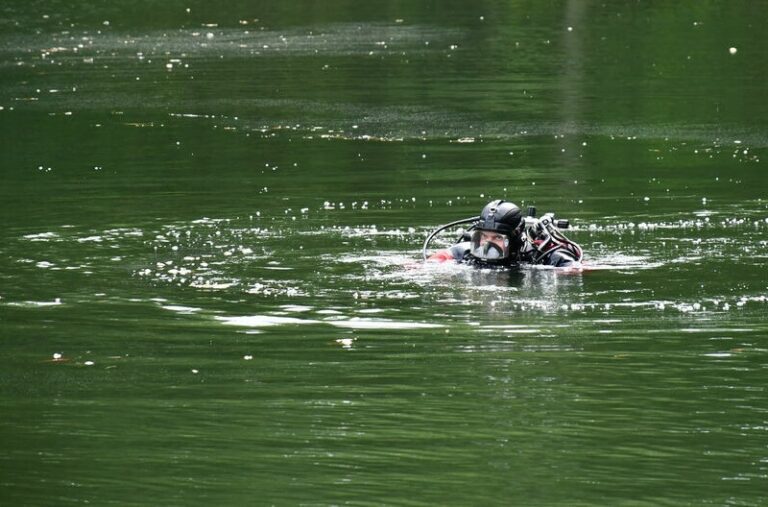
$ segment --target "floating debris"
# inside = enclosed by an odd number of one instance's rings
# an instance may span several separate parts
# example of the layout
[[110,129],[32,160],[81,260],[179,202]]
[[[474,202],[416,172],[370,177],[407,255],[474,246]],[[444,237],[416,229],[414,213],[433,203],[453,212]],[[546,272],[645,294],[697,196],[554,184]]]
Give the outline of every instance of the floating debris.
[[343,348],[348,349],[352,348],[353,343],[356,341],[356,338],[350,338],[346,337],[344,338],[340,338],[335,340],[336,343],[341,345]]

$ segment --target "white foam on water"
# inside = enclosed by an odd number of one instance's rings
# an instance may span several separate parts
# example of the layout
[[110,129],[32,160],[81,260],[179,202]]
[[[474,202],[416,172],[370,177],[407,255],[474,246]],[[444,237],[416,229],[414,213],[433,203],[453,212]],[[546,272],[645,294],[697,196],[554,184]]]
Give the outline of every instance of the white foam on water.
[[544,332],[542,329],[527,327],[514,327],[492,326],[483,326],[478,329],[479,332],[488,334],[495,333],[502,333],[506,335],[517,334],[533,334],[540,335]]
[[281,305],[280,308],[287,312],[291,312],[300,313],[309,311],[314,308],[310,306],[298,305]]
[[346,329],[387,329],[396,330],[442,328],[446,326],[440,324],[434,324],[418,322],[398,321],[383,319],[371,319],[355,317],[344,319],[335,318],[322,320],[308,319],[271,315],[251,315],[253,316],[216,317],[216,319],[227,325],[256,328],[289,325],[314,325],[323,324]]
[[194,314],[203,310],[200,308],[194,307],[190,307],[178,305],[165,305],[160,307],[161,308],[182,314]]
[[30,241],[38,241],[43,242],[51,240],[61,238],[58,234],[54,232],[46,232],[42,233],[24,235],[23,238]]
[[318,324],[322,322],[310,319],[303,319],[291,317],[286,317],[270,315],[254,315],[252,316],[218,317],[215,318],[227,325],[246,327],[268,327],[286,325],[303,325]]
[[238,282],[221,282],[206,280],[203,280],[190,283],[191,287],[207,290],[223,290],[228,289],[234,286],[238,285]]
[[[521,324],[493,324],[489,325],[484,325],[480,327],[480,331],[489,333],[501,331],[510,333],[519,332],[529,333],[527,332],[543,333],[545,330],[538,328],[533,328],[529,325]],[[567,323],[562,325],[555,325],[549,327],[551,328],[563,328],[568,327]]]
[[100,243],[104,241],[103,237],[99,235],[94,235],[86,237],[80,238],[76,240],[81,243],[94,242]]
[[369,319],[354,317],[347,320],[333,320],[324,322],[336,327],[352,329],[385,329],[398,330],[417,329],[444,328],[445,326],[441,324],[434,324],[417,322],[397,321],[381,319]]
[[52,301],[33,301],[13,302],[9,302],[5,303],[9,306],[28,307],[45,307],[58,306],[64,304],[60,298],[56,298]]

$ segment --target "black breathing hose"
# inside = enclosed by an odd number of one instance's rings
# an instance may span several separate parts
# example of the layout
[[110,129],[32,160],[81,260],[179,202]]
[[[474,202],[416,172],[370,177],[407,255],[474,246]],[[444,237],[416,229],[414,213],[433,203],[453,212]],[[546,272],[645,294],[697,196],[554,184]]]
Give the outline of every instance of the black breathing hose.
[[430,243],[435,236],[444,230],[449,228],[460,224],[472,222],[481,219],[480,215],[475,217],[467,218],[455,221],[445,225],[441,226],[436,229],[428,236],[423,245],[422,253],[423,255],[423,259],[427,261],[427,249]]

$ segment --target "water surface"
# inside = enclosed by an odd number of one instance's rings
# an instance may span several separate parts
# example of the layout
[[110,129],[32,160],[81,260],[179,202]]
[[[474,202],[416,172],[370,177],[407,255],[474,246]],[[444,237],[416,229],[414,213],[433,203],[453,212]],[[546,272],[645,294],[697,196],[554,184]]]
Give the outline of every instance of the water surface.
[[[710,2],[689,6],[580,2],[381,3],[377,4],[290,2],[208,4],[147,1],[119,7],[92,1],[79,7],[17,2],[4,4],[0,35],[0,217],[3,223],[0,247],[0,406],[0,500],[10,505],[471,504],[514,505],[762,505],[768,477],[766,263],[768,125],[765,2]],[[587,271],[569,275],[531,267],[503,271],[421,263],[421,243],[434,226],[477,214],[486,202],[500,197],[572,220],[568,235],[584,247]],[[454,234],[444,234],[435,246],[449,246]]]

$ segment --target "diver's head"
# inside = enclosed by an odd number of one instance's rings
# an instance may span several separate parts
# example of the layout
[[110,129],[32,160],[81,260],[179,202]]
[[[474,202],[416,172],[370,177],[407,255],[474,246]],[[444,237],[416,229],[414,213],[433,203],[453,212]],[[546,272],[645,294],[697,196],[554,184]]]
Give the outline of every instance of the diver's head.
[[474,230],[472,235],[470,255],[478,261],[489,264],[502,265],[509,264],[516,260],[517,251],[521,243],[521,233],[523,221],[521,209],[510,201],[496,200],[487,204],[482,211],[479,218],[474,224]]

